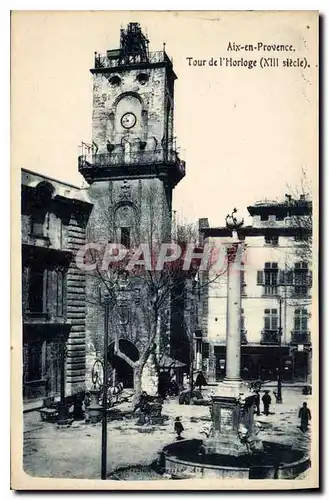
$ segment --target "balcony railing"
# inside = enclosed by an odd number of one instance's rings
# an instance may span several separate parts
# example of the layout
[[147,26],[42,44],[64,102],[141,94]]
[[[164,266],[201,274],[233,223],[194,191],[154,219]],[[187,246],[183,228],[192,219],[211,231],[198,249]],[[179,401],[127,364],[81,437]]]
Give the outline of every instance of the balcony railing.
[[112,68],[120,66],[139,64],[146,63],[151,63],[151,64],[164,62],[167,63],[171,63],[170,59],[167,55],[165,51],[157,51],[153,52],[149,52],[148,54],[139,54],[127,56],[122,55],[119,51],[115,56],[111,53],[104,55],[99,54],[95,52],[95,69],[102,68]]
[[268,296],[274,296],[278,295],[278,286],[276,285],[265,285],[263,289],[263,295]]
[[294,285],[291,295],[292,295],[292,297],[302,298],[303,297],[307,297],[309,293],[309,286],[307,285]]
[[299,345],[304,344],[310,344],[311,342],[311,337],[309,332],[307,331],[303,331],[293,330],[291,333],[291,344],[295,344]]
[[103,154],[85,154],[79,156],[79,170],[83,170],[96,167],[98,168],[107,167],[143,165],[171,164],[176,167],[183,176],[185,175],[185,162],[180,160],[176,151],[162,149],[160,150],[152,150],[122,151]]
[[261,339],[260,343],[263,344],[271,345],[275,345],[279,344],[279,334],[278,329],[272,329],[270,330],[263,330],[261,333]]

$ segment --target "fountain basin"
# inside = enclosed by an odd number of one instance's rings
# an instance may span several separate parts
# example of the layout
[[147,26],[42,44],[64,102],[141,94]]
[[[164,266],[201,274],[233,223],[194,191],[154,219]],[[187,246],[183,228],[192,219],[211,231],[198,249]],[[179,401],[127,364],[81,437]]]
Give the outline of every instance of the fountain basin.
[[263,442],[263,451],[251,454],[247,454],[236,457],[228,455],[212,454],[200,454],[199,451],[204,441],[195,439],[174,442],[164,447],[160,455],[160,464],[166,473],[170,474],[174,478],[213,478],[226,479],[230,478],[251,479],[294,479],[310,467],[310,459],[306,453],[286,445],[270,442]]

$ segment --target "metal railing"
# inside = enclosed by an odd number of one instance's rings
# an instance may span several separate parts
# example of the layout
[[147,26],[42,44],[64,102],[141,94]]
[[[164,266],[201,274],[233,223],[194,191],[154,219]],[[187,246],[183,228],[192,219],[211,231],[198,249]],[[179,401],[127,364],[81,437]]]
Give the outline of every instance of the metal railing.
[[294,331],[291,332],[291,344],[310,344],[311,342],[311,337],[309,331],[292,330]]
[[125,151],[116,152],[101,154],[84,154],[79,156],[79,170],[97,167],[111,167],[127,165],[146,165],[171,164],[178,168],[182,175],[185,175],[185,162],[180,160],[176,151],[162,149],[158,150]]
[[305,284],[301,285],[294,285],[291,293],[292,297],[307,297],[309,293],[309,285]]
[[269,329],[267,330],[262,330],[261,335],[261,339],[260,343],[262,344],[266,344],[273,345],[279,344],[279,330],[277,329]]
[[264,288],[263,295],[270,296],[274,296],[278,295],[278,286],[276,285],[265,285]]
[[171,61],[167,55],[165,51],[157,51],[153,52],[149,52],[148,55],[144,54],[138,54],[134,55],[126,56],[120,54],[116,57],[110,54],[102,55],[95,52],[95,69],[100,68],[113,68],[119,66],[131,65],[145,63],[162,63],[160,62],[170,63]]

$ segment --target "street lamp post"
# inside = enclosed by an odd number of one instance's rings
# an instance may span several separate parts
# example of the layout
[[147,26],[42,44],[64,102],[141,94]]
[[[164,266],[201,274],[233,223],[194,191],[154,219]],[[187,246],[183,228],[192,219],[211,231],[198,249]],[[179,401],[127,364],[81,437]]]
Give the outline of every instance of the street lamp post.
[[66,342],[64,333],[62,332],[59,337],[58,348],[58,353],[60,365],[60,394],[59,413],[57,422],[58,426],[64,426],[69,425],[72,421],[68,417],[68,411],[65,402],[65,362],[67,351]]
[[102,404],[103,408],[102,421],[102,430],[101,453],[101,479],[104,480],[106,479],[107,469],[107,407],[108,385],[108,346],[109,324],[109,316],[110,298],[107,294],[104,298],[104,350],[103,373],[103,399]]
[[277,382],[277,395],[276,402],[280,404],[282,403],[282,370],[281,355],[280,351],[282,339],[282,299],[280,296],[279,301],[279,329],[278,333],[279,353],[278,375]]

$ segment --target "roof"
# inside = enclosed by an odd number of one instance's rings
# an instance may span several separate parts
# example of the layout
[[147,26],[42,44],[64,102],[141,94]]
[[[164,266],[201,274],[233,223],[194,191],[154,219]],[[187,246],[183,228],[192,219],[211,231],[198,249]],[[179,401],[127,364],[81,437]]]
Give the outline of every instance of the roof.
[[88,191],[84,189],[80,189],[79,187],[48,177],[42,174],[25,169],[21,169],[21,184],[26,188],[35,189],[38,185],[47,183],[52,188],[53,192],[52,198],[64,198],[68,200],[77,201],[85,203],[92,204],[90,200],[88,195]]
[[268,214],[281,214],[286,216],[290,214],[297,215],[307,215],[312,213],[312,201],[306,198],[302,198],[298,199],[287,198],[281,201],[267,200],[257,202],[247,207],[248,212],[251,216],[255,215]]
[[[242,226],[237,230],[238,238],[244,239],[245,237],[256,236],[272,235],[283,236],[292,236],[300,234],[301,228],[296,225],[279,226],[263,227],[258,227],[248,225],[250,226]],[[205,237],[217,237],[228,238],[232,237],[232,230],[225,227],[213,227],[211,228],[203,228],[199,230],[204,234]],[[304,233],[311,234],[312,231],[306,227],[302,229]]]

